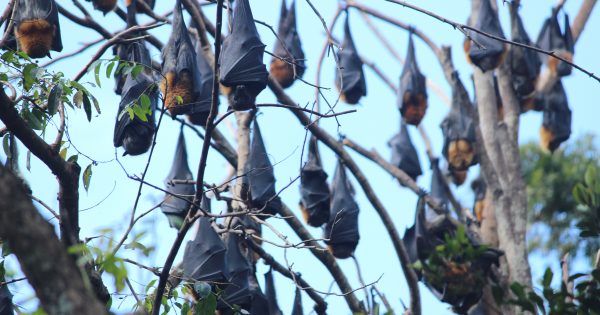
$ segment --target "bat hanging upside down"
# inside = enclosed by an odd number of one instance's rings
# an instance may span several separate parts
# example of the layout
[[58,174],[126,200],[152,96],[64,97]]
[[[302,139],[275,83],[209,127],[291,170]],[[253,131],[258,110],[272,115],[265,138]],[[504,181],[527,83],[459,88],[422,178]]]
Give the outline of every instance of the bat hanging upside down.
[[62,51],[62,45],[57,6],[54,0],[19,0],[14,8],[15,12],[15,22],[14,33],[18,44],[18,48],[32,58],[42,58],[49,55],[49,51],[53,50],[58,52]]

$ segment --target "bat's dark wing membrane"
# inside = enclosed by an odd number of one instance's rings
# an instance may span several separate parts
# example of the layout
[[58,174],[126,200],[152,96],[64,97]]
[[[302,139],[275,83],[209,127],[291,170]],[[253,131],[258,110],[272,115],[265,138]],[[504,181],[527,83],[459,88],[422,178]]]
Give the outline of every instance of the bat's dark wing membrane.
[[251,294],[251,298],[250,315],[262,315],[269,314],[269,302],[265,294],[263,294],[254,274],[251,274],[249,278],[249,285]]
[[302,303],[302,299],[301,290],[297,287],[296,287],[294,300],[293,302],[293,306],[291,315],[304,315]]
[[426,78],[420,71],[416,59],[413,40],[411,31],[409,35],[409,39],[405,63],[400,78],[400,87],[397,101],[397,105],[402,115],[408,124],[414,125],[418,125],[424,116],[427,106]]
[[432,174],[430,190],[430,196],[437,202],[444,207],[447,207],[448,203],[448,197],[445,190],[444,180],[445,180],[441,171],[438,164],[438,160],[434,159],[432,162]]
[[[349,18],[347,15],[344,27],[344,38],[341,51],[338,54],[340,70],[336,69],[335,74],[336,85],[341,91],[344,101],[350,104],[356,104],[362,96],[366,96],[367,92],[365,76],[363,70],[363,63],[358,53],[350,31]],[[340,71],[341,73],[341,81],[340,78]]]
[[226,284],[228,280],[229,276],[227,272],[226,249],[225,244],[215,231],[211,225],[210,219],[206,217],[201,217],[199,221],[198,233],[193,241],[188,242],[185,249],[183,260],[183,270],[185,279],[192,279],[196,281],[205,281],[214,284]]
[[14,22],[15,34],[20,49],[24,50],[31,58],[41,58],[49,54],[48,49],[59,52],[63,50],[57,5],[54,0],[19,0],[16,5]]
[[[422,238],[425,237],[425,220],[424,216],[425,206],[424,200],[422,197],[418,202],[416,207],[414,223],[411,227],[406,230],[403,239],[411,263],[415,263],[421,258],[419,252],[418,247],[418,243],[422,242]],[[417,276],[421,277],[421,273],[417,272]]]
[[223,85],[228,86],[245,85],[250,83],[259,86],[261,90],[265,88],[268,80],[268,73],[263,62],[263,58],[265,46],[261,41],[255,25],[253,17],[248,0],[240,0],[235,3],[231,34],[224,39],[221,58],[220,81]]
[[[477,43],[471,43],[468,52],[468,56],[471,62],[478,67],[484,72],[495,68],[499,65],[506,50],[505,44],[499,41],[475,32],[470,32],[471,38]],[[493,9],[489,1],[481,1],[476,20],[473,27],[477,29],[504,39],[504,35],[496,12]],[[476,44],[479,43],[482,47]]]
[[229,232],[227,242],[227,251],[226,255],[229,277],[229,283],[223,293],[223,298],[229,305],[220,301],[217,308],[226,309],[235,304],[239,305],[246,308],[251,301],[251,293],[249,284],[249,280],[251,269],[250,263],[242,253],[240,249],[240,237],[236,234]]
[[254,208],[260,209],[264,208],[263,212],[269,214],[276,214],[281,206],[281,201],[277,194],[275,187],[275,178],[272,164],[269,159],[257,121],[255,119],[253,127],[252,141],[247,164],[247,175],[249,184],[252,206]]
[[[4,284],[0,286],[0,315],[14,315],[14,311],[13,307],[12,296],[11,292],[10,292],[7,284]],[[5,281],[4,277],[0,277],[0,281],[4,282]]]
[[267,298],[269,307],[269,315],[283,315],[278,305],[277,301],[277,297],[273,275],[271,268],[265,275],[265,294]]
[[[511,57],[511,68],[513,75],[513,86],[517,95],[522,103],[527,99],[531,97],[531,95],[535,90],[535,83],[540,71],[541,63],[538,53],[532,50],[523,48],[524,47],[513,46],[510,51]],[[525,29],[522,21],[517,11],[516,5],[513,4],[512,25],[512,41],[522,43],[528,45],[532,45],[531,40]]]
[[405,122],[401,120],[399,133],[394,136],[388,143],[391,149],[392,154],[391,155],[390,163],[402,170],[406,173],[414,180],[423,173],[422,171],[417,152],[412,142]]
[[[195,192],[195,185],[187,184],[172,184],[171,180],[175,179],[182,180],[192,180],[193,176],[187,162],[187,153],[183,131],[180,131],[173,162],[171,169],[165,180],[166,189],[169,193],[177,195],[184,199],[177,198],[169,194],[165,195],[165,199],[160,209],[169,217],[178,217],[182,219],[186,215]],[[171,221],[170,223],[172,227],[178,227]]]
[[[141,41],[136,41],[132,42],[126,41],[127,42],[118,43],[113,46],[113,54],[119,57],[119,60],[126,61],[142,62],[138,59],[132,60],[129,52],[130,46],[134,45],[139,43]],[[131,0],[127,5],[127,14],[126,19],[128,28],[132,27],[137,25],[136,16],[136,8],[137,0]],[[118,96],[122,94],[122,90],[126,75],[120,72],[115,71],[114,77],[115,79],[115,92]],[[151,61],[148,53],[148,60],[143,62],[144,65],[151,66]],[[132,36],[137,36],[138,34],[133,33]]]
[[354,199],[354,194],[346,175],[344,165],[339,160],[334,175],[331,190],[331,202],[330,217],[324,231],[324,238],[328,239],[327,243],[332,251],[333,255],[338,258],[347,258],[352,255],[359,241],[358,219],[359,209],[357,204]]
[[[205,126],[209,115],[212,99],[212,93],[214,73],[212,68],[206,57],[199,41],[195,41],[195,45],[197,64],[200,75],[200,80],[196,82],[199,93],[189,113],[189,118],[191,122],[197,125]],[[219,98],[217,98],[217,106],[219,103]]]
[[571,111],[569,107],[567,96],[561,81],[559,80],[554,85],[550,91],[542,95],[544,107],[541,136],[542,140],[542,146],[546,148],[552,152],[558,148],[560,144],[568,139],[571,133]]
[[[142,41],[136,41],[127,45],[128,55],[127,59],[147,67],[135,77],[131,74],[127,74],[124,78],[122,90],[122,96],[116,120],[113,141],[115,147],[123,146],[125,154],[134,155],[138,155],[147,152],[151,145],[155,130],[155,113],[158,101],[158,90],[151,71],[148,68],[151,62],[148,51]],[[145,121],[136,115],[132,118],[128,111],[135,105],[142,106],[141,100],[143,95],[147,96],[150,103],[148,111]]]
[[318,145],[316,137],[311,137],[308,149],[308,159],[300,174],[300,184],[301,204],[305,217],[307,223],[312,226],[317,227],[321,226],[328,221],[330,212],[330,194],[329,187],[327,183],[327,174],[323,169],[318,149]]
[[452,101],[450,111],[440,125],[444,138],[444,143],[442,153],[449,163],[449,168],[455,170],[463,171],[478,162],[475,150],[475,128],[473,118],[468,108],[472,106],[467,97],[463,97],[467,92],[459,77],[457,72],[454,72],[452,86]]

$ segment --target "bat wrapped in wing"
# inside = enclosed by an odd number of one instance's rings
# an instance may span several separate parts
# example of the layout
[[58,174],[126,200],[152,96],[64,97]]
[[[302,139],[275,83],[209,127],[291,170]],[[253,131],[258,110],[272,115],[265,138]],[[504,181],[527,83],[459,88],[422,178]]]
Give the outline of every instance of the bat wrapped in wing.
[[[510,56],[512,75],[512,84],[521,106],[521,111],[525,112],[534,108],[533,98],[532,96],[535,92],[535,85],[540,72],[541,62],[538,53],[530,49],[516,46],[512,46],[510,50]],[[529,36],[525,30],[523,23],[517,11],[517,2],[512,2],[512,15],[511,19],[512,29],[512,41],[528,45],[533,45]]]
[[543,115],[542,126],[540,130],[540,143],[543,148],[552,152],[553,152],[559,147],[561,143],[565,141],[570,137],[571,131],[571,111],[569,107],[567,96],[561,81],[559,79],[548,92],[542,94],[542,99],[544,108]]
[[432,174],[430,188],[430,196],[444,208],[446,208],[449,202],[447,194],[445,188],[445,179],[439,167],[439,161],[436,157],[431,163]]
[[460,80],[457,71],[452,74],[452,101],[450,111],[441,123],[441,127],[444,138],[444,143],[442,151],[443,155],[449,163],[449,169],[459,171],[465,171],[471,166],[477,163],[475,128],[472,113],[469,109],[472,105],[469,100],[464,86]]
[[46,56],[50,57],[50,50],[60,52],[63,48],[57,6],[54,0],[18,0],[14,9],[14,35],[16,39],[18,49],[24,52],[31,58],[42,58]]
[[413,145],[408,130],[407,125],[401,118],[400,127],[400,131],[388,142],[388,146],[390,146],[392,152],[391,156],[390,163],[402,170],[414,180],[422,174],[422,170],[416,149]]
[[269,310],[269,315],[282,315],[282,312],[278,305],[277,301],[277,297],[274,280],[273,276],[272,269],[268,269],[270,270],[264,274],[265,280],[265,294],[267,298],[268,302]]
[[195,193],[195,185],[187,183],[172,183],[172,180],[192,180],[193,176],[188,165],[187,156],[187,152],[183,130],[181,130],[179,136],[176,147],[175,155],[171,169],[165,180],[167,193],[161,207],[162,212],[167,216],[171,227],[179,229],[189,209]]
[[251,274],[249,278],[249,283],[250,291],[252,296],[250,309],[249,311],[250,315],[262,315],[269,314],[269,302],[267,298],[263,293],[256,279],[255,274]]
[[297,287],[296,286],[295,292],[295,296],[294,298],[292,311],[291,315],[304,315],[302,303],[301,290]]
[[252,297],[249,284],[249,278],[251,274],[251,265],[241,251],[240,245],[241,239],[239,235],[234,233],[229,233],[226,240],[227,248],[226,257],[228,269],[229,277],[228,281],[229,283],[223,293],[223,301],[219,300],[217,308],[221,310],[231,310],[231,306],[238,305],[245,309],[249,308]]
[[[217,285],[221,288],[225,287],[229,277],[227,273],[226,248],[224,243],[212,226],[210,218],[206,217],[201,217],[198,221],[198,231],[193,241],[188,242],[185,249],[183,260],[183,272],[185,278],[197,281],[203,281]],[[209,199],[203,196],[203,202]]]
[[[426,256],[423,255],[423,252],[419,252],[419,248],[418,243],[422,243],[425,236],[425,219],[424,214],[425,202],[424,198],[419,198],[416,209],[414,222],[412,226],[406,230],[403,237],[403,241],[405,245],[407,253],[409,257],[411,264],[415,263],[421,259],[426,259]],[[420,269],[415,269],[420,280],[421,274]]]
[[[140,42],[141,41],[123,41],[125,42],[118,43],[113,46],[113,53],[120,61],[139,62],[141,60],[130,60],[130,55],[129,50],[131,46]],[[137,9],[136,8],[137,0],[131,0],[127,2],[127,16],[126,14],[127,27],[130,28],[138,24],[136,18]],[[122,90],[126,75],[121,71],[114,71],[115,85],[115,92],[118,96],[122,94]],[[151,61],[148,53],[148,61],[143,64],[150,67]],[[139,36],[138,32],[136,32],[131,35],[131,37]]]
[[7,284],[3,282],[5,282],[4,276],[0,277],[0,281],[4,284],[0,285],[0,315],[14,315],[14,309],[12,299],[12,295],[9,289]]
[[399,93],[397,99],[397,105],[402,116],[409,125],[419,125],[425,114],[428,106],[427,100],[426,81],[425,76],[421,73],[416,60],[414,45],[412,37],[412,28],[409,33],[409,40],[405,62],[400,78],[400,84]]
[[251,207],[257,209],[262,209],[262,213],[269,214],[276,214],[279,210],[281,206],[281,201],[275,189],[275,178],[272,164],[269,159],[257,121],[254,119],[252,141],[247,163],[247,174],[251,199]]
[[255,25],[249,2],[248,0],[238,0],[235,5],[231,29],[231,33],[224,39],[220,61],[221,65],[220,72],[220,83],[224,86],[229,88],[227,94],[231,105],[234,110],[247,110],[255,107],[256,96],[265,89],[268,81],[268,73],[263,62],[263,58],[265,46],[261,41]]
[[[564,32],[562,32],[558,21],[558,11],[553,9],[551,16],[545,20],[537,40],[537,45],[538,47],[547,51],[551,51],[555,54],[571,62],[573,61],[574,47],[574,41],[569,21],[569,16],[565,13],[564,18]],[[542,61],[546,63],[548,68],[554,73],[559,76],[565,76],[571,74],[572,70],[572,66],[559,59],[544,54],[540,54]]]
[[318,149],[318,141],[314,136],[309,140],[308,153],[308,159],[300,173],[300,193],[301,197],[300,206],[306,223],[314,227],[319,227],[328,222],[330,210],[330,194],[329,187],[327,183],[327,173],[323,170],[321,158]]
[[[199,41],[194,41],[195,47],[197,64],[200,75],[199,76],[200,79],[197,83],[199,92],[193,105],[187,116],[191,123],[202,126],[206,126],[207,121],[211,106],[214,74],[213,70],[209,62]],[[217,96],[217,106],[219,103],[219,99]]]
[[305,56],[302,48],[300,39],[297,31],[296,20],[295,0],[292,0],[289,10],[286,7],[286,0],[282,0],[282,4],[278,29],[278,39],[275,45],[274,55],[283,58],[284,60],[275,57],[271,59],[270,69],[270,73],[283,88],[289,88],[294,82],[296,77],[301,78],[304,74],[306,65],[304,60]]
[[182,15],[181,0],[176,0],[173,16],[172,31],[169,39],[162,51],[162,73],[164,78],[161,84],[161,90],[164,96],[165,106],[171,115],[178,115],[190,112],[200,92],[200,84],[201,80],[198,66],[196,53]]
[[[499,66],[502,61],[506,52],[505,43],[476,32],[470,32],[471,39],[466,39],[464,43],[464,48],[468,61],[476,66],[484,72],[494,69]],[[477,18],[473,25],[474,28],[503,39],[505,38],[496,12],[491,6],[490,1],[486,0],[481,2],[477,12]]]
[[124,155],[138,155],[147,152],[151,145],[155,131],[155,113],[158,101],[158,90],[151,70],[149,69],[151,61],[147,49],[142,41],[136,41],[127,45],[128,53],[128,60],[142,65],[146,68],[136,75],[130,74],[125,75],[121,94],[122,98],[120,103],[115,125],[113,141],[115,147],[122,146],[125,151]]
[[339,67],[341,69],[335,69],[335,80],[336,86],[341,93],[341,100],[349,104],[357,104],[362,96],[366,96],[367,90],[365,76],[363,70],[363,63],[358,53],[350,31],[349,22],[349,17],[347,14],[344,27],[344,38],[340,52],[338,53]]
[[487,185],[482,175],[480,173],[479,177],[474,180],[471,184],[471,188],[473,191],[475,196],[474,199],[473,212],[478,221],[481,222],[483,219],[483,211],[485,207],[485,199],[487,191]]
[[[88,2],[92,2],[94,9],[101,11],[104,15],[112,11],[116,8],[117,0],[87,0]],[[125,1],[128,2],[128,0]]]
[[337,258],[343,259],[352,256],[359,242],[358,218],[359,210],[358,206],[354,199],[354,192],[349,181],[346,176],[345,167],[339,159],[334,175],[331,190],[331,199],[330,216],[324,230],[324,237],[331,253]]

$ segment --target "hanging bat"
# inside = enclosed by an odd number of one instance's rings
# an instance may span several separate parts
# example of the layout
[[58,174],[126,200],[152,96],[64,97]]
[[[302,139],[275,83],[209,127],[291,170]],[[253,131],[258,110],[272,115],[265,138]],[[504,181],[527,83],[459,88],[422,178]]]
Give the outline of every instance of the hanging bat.
[[[464,49],[467,56],[467,60],[471,63],[476,66],[484,72],[494,69],[500,65],[504,58],[506,51],[505,43],[499,41],[475,32],[470,32],[471,40],[467,38],[464,43]],[[490,1],[486,0],[480,1],[480,5],[478,9],[477,18],[472,26],[477,29],[487,33],[505,39],[497,14],[491,6]]]
[[[113,47],[113,55],[117,56],[119,60],[124,61],[136,61],[134,60],[130,60],[129,52],[129,48],[132,44],[140,42],[138,41],[130,42],[126,41],[124,42],[115,44]],[[127,29],[138,25],[136,18],[137,9],[136,8],[137,0],[127,0],[126,4],[127,6],[127,16],[126,14]],[[115,71],[114,75],[115,81],[115,92],[118,96],[122,94],[122,89],[125,79],[125,75],[120,71]],[[148,59],[148,63],[146,65],[150,66],[151,62],[150,59]],[[139,34],[132,34],[133,38]]]
[[329,219],[330,205],[330,193],[327,181],[327,174],[323,169],[318,147],[317,139],[313,136],[309,141],[308,152],[308,160],[300,172],[300,192],[301,196],[300,207],[306,223],[314,227],[319,227],[326,223]]
[[222,290],[228,281],[229,276],[227,272],[226,249],[225,244],[212,227],[210,218],[206,217],[202,217],[198,219],[198,232],[194,239],[187,244],[185,250],[183,260],[183,274],[186,279],[192,279],[195,281],[204,281],[217,286]]
[[275,180],[273,168],[268,156],[260,131],[257,121],[255,118],[253,128],[252,141],[247,163],[247,174],[251,199],[251,207],[257,209],[263,209],[262,213],[273,215],[277,213],[281,206],[281,201],[277,194],[275,187]]
[[[168,217],[170,226],[174,228],[179,229],[187,213],[195,193],[195,185],[189,184],[171,184],[171,180],[192,180],[193,176],[187,162],[187,153],[183,131],[181,130],[178,139],[173,164],[169,173],[165,180],[166,189],[170,194],[166,195],[161,207],[162,212]],[[173,194],[183,198],[184,199],[176,198]]]
[[349,181],[346,177],[345,168],[342,161],[339,161],[335,171],[331,188],[331,201],[330,216],[324,230],[324,237],[328,246],[328,250],[337,258],[343,259],[352,256],[359,242],[358,219],[359,209],[354,199],[354,192]]
[[541,147],[553,153],[558,148],[560,144],[568,139],[571,133],[571,111],[569,107],[566,93],[560,80],[558,80],[551,89],[551,90],[543,95],[543,100],[544,108],[542,126],[540,130],[540,143]]
[[251,274],[251,265],[241,251],[240,246],[241,239],[239,235],[234,233],[228,233],[226,242],[227,246],[226,258],[229,276],[228,285],[223,292],[223,301],[219,300],[217,304],[217,309],[224,311],[231,310],[231,305],[238,305],[244,309],[248,309],[251,301],[251,294],[249,286],[249,278]]
[[[421,259],[426,259],[427,257],[423,255],[423,252],[419,252],[419,246],[416,245],[421,242],[422,244],[425,233],[425,219],[424,215],[425,203],[424,198],[419,198],[416,209],[415,213],[415,217],[413,225],[405,231],[403,238],[403,242],[405,245],[411,264],[415,263]],[[414,269],[419,279],[421,279],[422,274],[420,269]]]
[[268,315],[282,315],[282,312],[279,307],[277,302],[277,298],[272,270],[271,267],[268,272],[264,274],[265,280],[265,294],[267,298],[268,302],[269,310]]
[[[571,62],[572,62],[574,51],[574,41],[569,21],[569,16],[565,13],[564,20],[564,32],[561,31],[557,16],[559,11],[553,9],[551,16],[545,21],[543,25],[537,40],[537,46],[547,51],[551,51],[555,54]],[[540,54],[542,60],[546,63],[548,68],[554,73],[559,76],[565,76],[571,74],[572,70],[572,66],[556,58],[547,56],[546,54]]]
[[400,130],[388,143],[389,148],[390,146],[392,152],[391,156],[390,163],[402,170],[414,180],[419,176],[423,174],[417,152],[411,141],[406,123],[401,118],[400,126]]
[[[147,67],[135,77],[131,74],[125,75],[121,94],[122,96],[115,124],[113,142],[115,147],[122,146],[125,151],[124,155],[138,155],[147,152],[151,145],[155,131],[155,119],[154,115],[157,107],[158,99],[158,90],[154,81],[154,76],[149,68],[151,63],[149,54],[143,42],[141,41],[136,41],[127,45],[128,53],[128,60],[138,63]],[[130,114],[133,106],[143,106],[141,101],[145,94],[149,101],[148,112],[145,116],[145,121],[138,116]]]
[[256,27],[248,0],[238,0],[235,5],[231,29],[231,34],[224,39],[220,61],[221,62],[220,75],[220,83],[224,86],[229,88],[227,92],[228,98],[233,110],[239,111],[251,109],[255,107],[256,96],[266,87],[268,79],[268,73],[263,62],[263,58],[265,46],[261,41]]
[[249,308],[250,315],[258,315],[269,314],[269,302],[266,296],[262,292],[257,280],[255,274],[251,274],[249,278],[249,285],[252,298],[250,309]]
[[63,50],[57,6],[54,0],[18,0],[15,7],[14,33],[17,43],[18,49],[24,52],[31,58],[42,58],[46,56],[50,57],[50,50],[59,52]]
[[468,108],[473,106],[470,102],[465,103],[468,99],[462,96],[467,95],[466,90],[459,77],[456,71],[452,74],[452,101],[450,111],[441,123],[441,127],[444,138],[444,143],[442,151],[443,155],[449,163],[449,169],[453,171],[465,171],[471,166],[477,163],[477,159],[475,145],[476,142],[473,118]]
[[[113,11],[116,8],[117,0],[88,0],[86,1],[91,1],[95,9],[100,11],[105,15],[109,12]],[[127,3],[130,0],[126,0],[126,5]]]
[[286,59],[272,58],[270,66],[270,73],[283,88],[288,88],[293,84],[296,77],[302,78],[306,68],[304,60],[305,58],[300,39],[297,31],[296,20],[295,0],[292,0],[289,10],[286,7],[286,1],[282,0],[282,4],[278,29],[278,39],[275,45],[274,55]]
[[162,53],[162,73],[164,78],[161,84],[161,90],[164,96],[165,106],[171,115],[177,115],[189,113],[192,108],[200,92],[200,84],[201,80],[198,66],[196,53],[188,31],[182,16],[181,0],[177,0],[173,14],[172,32],[167,43],[163,48]]
[[301,291],[298,287],[296,287],[294,300],[293,302],[293,306],[291,315],[304,315],[303,308],[302,304]]
[[337,89],[341,92],[341,100],[349,104],[357,104],[362,96],[366,96],[367,92],[365,77],[363,70],[363,62],[359,56],[350,31],[349,22],[349,15],[347,15],[344,27],[344,39],[340,50],[338,54],[339,68],[335,72],[335,81]]
[[414,45],[412,37],[412,30],[409,31],[409,40],[405,62],[400,78],[400,87],[397,102],[398,107],[402,116],[409,125],[419,125],[425,114],[428,106],[427,102],[426,79],[424,75],[420,71],[417,63],[414,49]]
[[[540,72],[541,62],[539,56],[535,51],[521,47],[513,46],[510,51],[510,56],[512,76],[512,84],[521,106],[521,112],[525,112],[534,109],[534,102],[533,95],[535,91],[536,82]],[[524,28],[523,23],[517,11],[518,9],[516,2],[512,2],[512,14],[511,18],[512,30],[512,41],[529,45],[533,45],[527,33]]]
[[[188,114],[187,115],[189,121],[195,125],[206,126],[208,116],[210,112],[212,99],[212,94],[214,74],[212,67],[207,59],[199,40],[194,42],[195,46],[197,64],[200,75],[199,74],[200,80],[197,82],[199,86],[198,89],[199,93]],[[219,99],[217,96],[217,106],[219,103]]]
[[432,173],[430,191],[430,196],[443,207],[446,208],[449,202],[446,192],[444,183],[445,179],[439,167],[439,160],[436,158],[432,160],[431,165]]
[[[10,291],[9,290],[8,285],[4,283],[4,284],[0,285],[0,315],[14,315],[14,309],[12,299],[12,295]],[[5,279],[3,275],[1,278],[0,276],[0,283],[6,282],[5,281]]]
[[478,221],[481,222],[483,219],[483,211],[485,207],[485,198],[487,190],[487,185],[482,175],[480,173],[479,177],[474,180],[471,184],[471,189],[473,190],[475,197],[474,199],[473,212]]

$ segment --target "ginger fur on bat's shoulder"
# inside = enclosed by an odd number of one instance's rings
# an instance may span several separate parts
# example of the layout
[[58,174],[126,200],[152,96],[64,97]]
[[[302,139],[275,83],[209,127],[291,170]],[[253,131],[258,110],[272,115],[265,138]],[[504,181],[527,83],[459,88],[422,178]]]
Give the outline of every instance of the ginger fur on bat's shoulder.
[[15,28],[15,35],[18,41],[19,48],[32,58],[41,58],[48,55],[52,45],[56,32],[56,27],[43,19],[35,19],[33,20],[25,20],[20,22],[19,26]]
[[[164,96],[166,108],[167,108],[170,114],[175,115],[183,114],[184,110],[184,105],[188,105],[195,101],[193,90],[193,79],[191,74],[186,69],[177,75],[175,72],[168,72],[161,83],[160,88]],[[177,100],[178,96],[181,97],[182,102],[180,105]]]
[[558,147],[558,144],[555,144],[555,135],[553,131],[548,128],[544,127],[543,125],[540,129],[540,145],[543,149],[547,151],[552,152]]
[[[93,2],[94,8],[106,14],[106,13],[111,11],[115,9],[117,2],[116,0],[94,0]],[[131,2],[131,0],[126,0],[126,5],[129,6]]]
[[[560,64],[565,62],[561,60],[550,56],[547,61],[547,66],[553,74],[558,74],[558,69]],[[572,63],[573,59],[573,55],[571,52],[565,51],[560,51],[555,54],[563,58]]]
[[355,246],[351,244],[345,244],[341,243],[343,244],[328,245],[327,248],[330,253],[335,257],[341,259],[349,258],[350,257],[354,254]]
[[273,58],[270,65],[270,73],[275,79],[284,89],[290,87],[293,83],[295,78],[293,66],[289,63],[283,60],[277,58]]
[[308,209],[306,208],[302,202],[299,202],[299,206],[301,210],[302,215],[304,220],[304,222],[308,224],[308,223],[310,219],[310,213]]
[[463,139],[460,139],[456,141],[451,141],[448,145],[448,162],[451,168],[458,171],[463,171],[467,169],[471,166],[474,160],[475,156],[475,152],[474,148],[471,143]]
[[[496,55],[488,56],[484,58],[480,61],[481,67],[488,69],[494,69],[498,67],[503,62],[508,50],[504,49],[500,55]],[[465,54],[466,59],[468,63],[474,65],[474,63],[469,54],[472,45],[471,40],[467,38],[463,43],[463,47]]]
[[403,96],[402,116],[403,116],[407,124],[414,125],[419,125],[425,115],[428,106],[426,97],[422,94],[415,95],[411,92],[406,92]]

